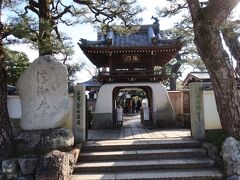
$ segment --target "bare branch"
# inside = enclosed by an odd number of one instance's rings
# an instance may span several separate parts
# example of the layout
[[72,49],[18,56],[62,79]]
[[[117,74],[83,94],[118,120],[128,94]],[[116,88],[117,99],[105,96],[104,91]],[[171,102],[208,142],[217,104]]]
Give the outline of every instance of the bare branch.
[[68,26],[71,26],[75,24],[76,23],[70,23],[66,21],[61,18],[59,20],[63,23]]
[[72,8],[71,4],[70,6],[65,7],[63,11],[56,16],[51,17],[54,19],[52,20],[56,20],[62,18],[64,14],[65,15],[67,13],[73,14],[71,10],[71,6]]
[[[175,7],[168,9],[170,8],[165,8],[163,12],[162,10],[161,17],[166,17],[170,15],[174,15],[179,13],[181,11],[185,9],[188,9],[188,7],[187,3],[182,3],[184,4],[176,4],[176,6],[173,6]],[[159,8],[156,9],[159,11]]]
[[39,11],[35,8],[32,6],[27,6],[23,9],[25,9],[25,14],[29,13],[28,12],[28,8],[30,10],[39,16]]
[[86,5],[88,6],[89,5],[93,4],[91,0],[72,0],[75,2],[79,4]]
[[9,31],[7,32],[3,32],[2,37],[2,39],[4,39],[11,35],[11,32]]
[[29,5],[36,8],[39,8],[39,3],[33,0],[29,0]]

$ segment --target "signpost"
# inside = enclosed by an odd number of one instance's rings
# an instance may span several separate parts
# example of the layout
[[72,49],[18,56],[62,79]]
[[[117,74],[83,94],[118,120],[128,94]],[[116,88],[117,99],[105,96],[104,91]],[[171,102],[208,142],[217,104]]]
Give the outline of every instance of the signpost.
[[85,109],[86,105],[85,91],[85,87],[81,86],[78,83],[74,88],[74,99],[73,118],[73,134],[74,132],[75,143],[79,143],[87,141],[86,140],[86,130],[87,132],[86,125],[86,113]]

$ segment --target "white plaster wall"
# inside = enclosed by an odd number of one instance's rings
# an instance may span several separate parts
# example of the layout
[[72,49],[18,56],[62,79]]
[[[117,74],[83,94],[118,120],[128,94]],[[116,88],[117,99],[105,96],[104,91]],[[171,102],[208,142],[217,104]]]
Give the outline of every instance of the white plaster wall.
[[213,91],[203,91],[203,99],[204,117],[205,129],[222,129],[222,127],[220,123],[219,114],[218,114],[216,105],[215,98]]
[[171,101],[168,94],[166,89],[163,85],[162,83],[149,83],[149,85],[152,89],[153,93],[153,112],[165,111],[166,110],[174,112],[173,105],[172,107]]
[[106,84],[101,87],[98,94],[98,97],[95,110],[95,113],[112,113],[112,93],[114,88],[117,87],[141,87],[148,86],[152,88],[153,96],[153,112],[160,112],[168,109],[169,112],[169,106],[172,108],[170,108],[174,113],[170,99],[164,86],[160,83],[115,83],[113,84]]
[[15,95],[13,96],[8,96],[7,99],[7,104],[9,116],[11,118],[15,118],[20,119],[22,115],[21,108],[21,101],[19,96]]
[[99,91],[98,96],[97,103],[96,101],[95,113],[112,113],[112,92],[115,87],[117,87],[116,84],[106,84],[102,86]]
[[[8,109],[9,117],[12,118],[20,119],[22,115],[21,102],[20,96],[16,95],[11,96],[13,95],[7,97],[7,105]],[[69,121],[65,123],[64,127],[71,129],[72,127],[72,120],[73,104],[73,94],[69,94],[70,113],[69,120]]]

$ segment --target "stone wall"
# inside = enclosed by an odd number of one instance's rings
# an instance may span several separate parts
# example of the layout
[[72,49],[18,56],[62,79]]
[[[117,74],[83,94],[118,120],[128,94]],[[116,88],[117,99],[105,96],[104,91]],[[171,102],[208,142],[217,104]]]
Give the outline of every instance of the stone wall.
[[70,177],[73,171],[73,167],[79,157],[81,145],[79,145],[71,150],[66,152],[55,150],[49,152],[42,155],[25,155],[10,159],[0,161],[0,180],[11,179],[35,180],[36,179],[43,179],[60,180],[58,179],[66,180],[70,179]]

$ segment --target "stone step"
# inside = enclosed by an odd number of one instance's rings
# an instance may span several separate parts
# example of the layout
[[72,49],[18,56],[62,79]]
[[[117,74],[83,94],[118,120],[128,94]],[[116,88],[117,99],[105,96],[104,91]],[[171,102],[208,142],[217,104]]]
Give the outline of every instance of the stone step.
[[220,179],[222,178],[222,174],[217,169],[211,168],[207,168],[209,169],[186,169],[188,170],[182,169],[161,170],[151,171],[144,171],[126,172],[106,173],[95,173],[91,174],[87,173],[83,174],[73,174],[71,180],[123,180],[131,180],[146,179],[150,180],[154,179],[165,180],[195,180],[216,179]]
[[188,148],[199,147],[200,145],[198,141],[190,138],[183,139],[181,138],[169,138],[167,139],[146,139],[126,140],[116,140],[96,141],[89,141],[82,147],[82,151],[114,151],[135,150],[152,149],[167,148],[181,148],[186,147]]
[[198,157],[198,158],[206,156],[206,152],[205,149],[201,148],[187,148],[182,149],[168,149],[148,150],[141,150],[123,151],[119,151],[89,152],[82,152],[80,158],[80,162],[87,161],[102,161],[106,160],[110,161],[117,160],[133,160],[154,159],[162,159],[173,158],[171,159],[178,158],[193,158]]
[[117,161],[95,162],[81,163],[77,163],[74,167],[74,172],[76,173],[85,172],[108,172],[129,171],[146,170],[167,169],[179,169],[198,168],[202,168],[213,167],[214,163],[215,162],[211,160],[206,158],[203,158],[199,159],[166,159],[144,160],[133,160]]

